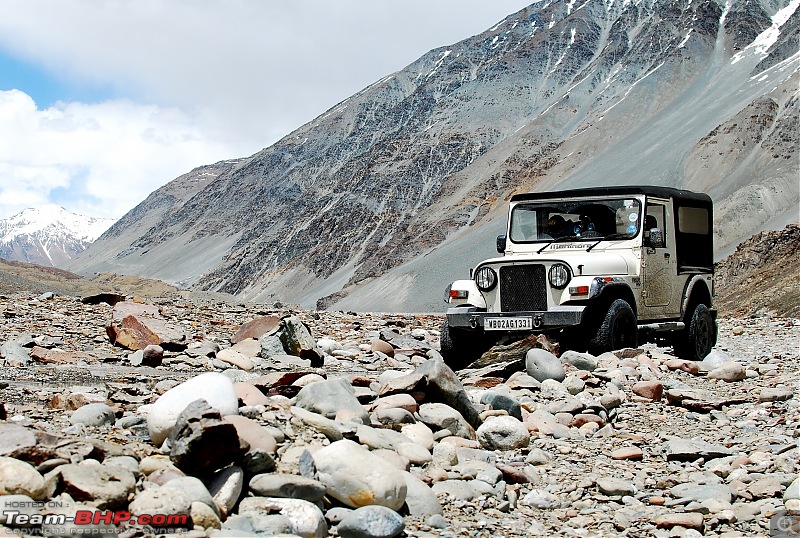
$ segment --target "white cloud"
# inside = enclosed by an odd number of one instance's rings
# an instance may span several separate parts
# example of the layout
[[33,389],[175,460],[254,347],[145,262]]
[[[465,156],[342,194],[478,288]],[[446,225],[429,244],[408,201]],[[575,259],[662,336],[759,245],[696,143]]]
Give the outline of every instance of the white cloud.
[[193,0],[8,0],[0,18],[0,48],[42,68],[69,86],[108,88],[125,99],[96,104],[62,103],[40,111],[26,94],[3,92],[0,132],[0,218],[35,202],[71,198],[75,204],[67,209],[94,215],[119,217],[156,188],[197,165],[254,154],[371,83],[411,63],[432,48],[449,45],[484,30],[527,4],[526,0],[405,0],[399,3],[370,0],[302,0],[295,2],[252,0],[201,1]]
[[0,91],[0,182],[0,214],[7,216],[28,207],[54,200],[79,213],[118,218],[158,187],[196,166],[228,158],[234,149],[230,145],[207,136],[208,131],[178,109],[141,105],[128,101],[111,101],[98,104],[62,103],[40,111],[29,96],[19,91]]

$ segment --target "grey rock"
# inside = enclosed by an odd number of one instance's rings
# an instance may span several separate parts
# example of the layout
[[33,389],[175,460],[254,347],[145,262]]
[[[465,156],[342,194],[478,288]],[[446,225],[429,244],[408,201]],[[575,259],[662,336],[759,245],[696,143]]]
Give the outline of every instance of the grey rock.
[[[456,499],[464,501],[471,501],[483,496],[485,492],[478,488],[475,480],[468,481],[462,480],[454,480],[450,479],[435,483],[431,488],[436,496],[447,495]],[[484,485],[488,486],[484,481]]]
[[128,502],[128,496],[134,492],[136,481],[134,474],[129,470],[119,466],[108,466],[97,463],[88,459],[85,463],[64,465],[57,468],[64,484],[64,489],[75,501],[86,501],[101,509],[110,509],[122,507]]
[[614,496],[634,495],[636,493],[636,489],[635,485],[625,480],[612,477],[600,477],[596,482],[599,491],[605,495]]
[[461,462],[454,466],[452,470],[461,475],[462,480],[480,480],[493,486],[498,484],[502,480],[503,476],[502,472],[492,463],[476,460],[469,460],[471,461]]
[[395,450],[398,445],[414,442],[410,438],[399,432],[388,429],[373,428],[365,425],[358,425],[356,432],[356,436],[359,443],[368,447],[373,450],[380,449],[384,449]]
[[540,348],[533,348],[526,353],[525,364],[527,373],[532,377],[541,382],[550,379],[560,382],[564,380],[566,375],[564,368],[560,360],[550,352]]
[[700,502],[709,499],[715,499],[723,501],[730,504],[736,491],[724,484],[716,483],[684,483],[675,486],[670,489],[670,493],[674,498]]
[[282,329],[279,334],[284,348],[289,354],[310,360],[312,367],[319,367],[323,366],[324,360],[324,354],[318,347],[307,326],[296,316],[289,316],[282,319]]
[[419,478],[410,472],[402,471],[406,482],[407,492],[405,502],[405,506],[410,516],[425,516],[442,513],[442,506],[433,490]]
[[453,435],[469,439],[477,439],[475,431],[467,420],[455,409],[443,403],[426,403],[421,405],[418,413],[421,421],[435,430],[447,430]]
[[253,497],[247,497],[240,502],[239,513],[258,511],[266,512],[277,511],[291,522],[292,533],[303,537],[323,537],[327,535],[328,528],[321,510],[314,504],[301,499]]
[[209,474],[241,459],[248,447],[242,445],[235,426],[221,418],[219,411],[209,406],[205,400],[197,400],[189,405],[180,415],[169,437],[170,451],[170,459],[178,468],[194,474]]
[[0,345],[0,355],[4,360],[4,365],[11,367],[26,367],[32,363],[32,359],[29,354],[28,350],[17,343],[8,341]]
[[594,371],[597,367],[597,358],[588,353],[582,353],[571,350],[568,350],[561,354],[559,358],[561,363],[565,365],[570,364],[579,370]]
[[81,407],[74,411],[70,418],[70,423],[96,427],[114,424],[115,414],[113,409],[109,406],[103,403],[91,403]]
[[355,396],[355,392],[350,384],[342,378],[320,381],[304,386],[296,396],[295,406],[319,414],[327,418],[332,419],[341,411],[345,410],[353,413],[360,418],[364,424],[372,423],[367,412]]
[[398,376],[394,376],[390,379],[381,376],[383,384],[379,391],[379,396],[424,390],[426,403],[443,403],[453,408],[473,427],[478,427],[481,421],[479,415],[459,378],[440,356],[426,361],[410,374]]
[[559,498],[554,494],[542,489],[532,489],[519,501],[520,505],[533,507],[542,510],[549,510],[559,508],[562,504]]
[[477,429],[477,437],[483,447],[492,450],[512,450],[527,447],[530,441],[530,434],[525,424],[519,420],[511,416],[498,416],[489,419]]
[[[222,529],[217,536],[262,536],[293,535],[293,527],[291,521],[285,515],[263,513],[255,511],[250,511],[230,516],[223,524]],[[234,534],[230,531],[237,531],[246,534]]]
[[486,404],[497,410],[505,410],[511,416],[519,420],[522,420],[521,406],[518,401],[508,396],[491,392],[486,392],[481,398],[481,403]]
[[709,459],[729,456],[733,455],[733,451],[723,446],[715,445],[699,440],[691,440],[676,438],[666,441],[666,455],[668,461],[693,461],[699,458],[704,458]]
[[318,480],[326,486],[328,494],[348,506],[355,508],[370,504],[386,506],[394,510],[400,509],[405,501],[407,490],[405,480],[401,471],[392,468],[385,463],[383,459],[373,454],[365,448],[349,440],[342,440],[316,451],[313,455],[318,475]]
[[249,483],[249,489],[258,496],[265,497],[273,497],[303,499],[313,503],[320,501],[326,495],[326,486],[319,481],[301,476],[288,474],[261,474],[253,477]]
[[278,355],[282,355],[286,353],[279,336],[275,335],[267,335],[259,338],[259,342],[261,349],[259,356],[265,359],[269,359],[274,356]]
[[269,472],[273,471],[276,467],[276,463],[272,455],[267,450],[260,448],[250,450],[242,457],[241,467],[249,473],[254,474]]
[[209,480],[208,490],[214,501],[225,515],[229,514],[240,498],[244,485],[244,470],[240,467],[234,465],[217,471]]
[[175,493],[185,494],[193,502],[200,502],[210,507],[219,516],[219,510],[209,490],[201,480],[193,476],[184,476],[171,479],[159,488],[162,493],[168,494]]
[[345,516],[337,527],[337,534],[343,538],[393,538],[401,534],[406,526],[403,517],[393,510],[382,506],[365,506],[355,510]]

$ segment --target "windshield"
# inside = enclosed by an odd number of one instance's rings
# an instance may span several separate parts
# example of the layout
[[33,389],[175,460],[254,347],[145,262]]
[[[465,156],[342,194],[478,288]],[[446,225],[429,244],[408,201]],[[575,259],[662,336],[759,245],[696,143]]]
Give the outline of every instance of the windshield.
[[558,202],[550,201],[523,203],[516,205],[511,213],[510,238],[512,242],[521,243],[578,239],[626,239],[635,237],[639,232],[641,212],[641,205],[638,199],[631,198],[621,198],[602,200],[573,200]]

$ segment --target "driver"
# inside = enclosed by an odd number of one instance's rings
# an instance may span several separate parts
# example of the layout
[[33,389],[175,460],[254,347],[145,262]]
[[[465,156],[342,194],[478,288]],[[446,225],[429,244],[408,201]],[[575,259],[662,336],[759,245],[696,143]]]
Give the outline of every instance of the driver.
[[565,219],[561,215],[555,214],[550,217],[548,221],[547,230],[548,234],[555,238],[562,236],[566,234],[565,226],[566,224]]

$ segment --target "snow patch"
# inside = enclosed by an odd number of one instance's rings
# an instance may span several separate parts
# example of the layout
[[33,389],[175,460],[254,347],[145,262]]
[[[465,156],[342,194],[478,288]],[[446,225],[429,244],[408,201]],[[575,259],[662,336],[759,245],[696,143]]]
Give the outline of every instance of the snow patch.
[[792,0],[787,6],[776,13],[772,18],[772,26],[757,36],[753,42],[740,52],[733,56],[730,64],[735,64],[744,58],[747,54],[754,54],[762,56],[766,56],[767,52],[778,39],[780,35],[780,29],[794,13],[800,5],[800,0]]

